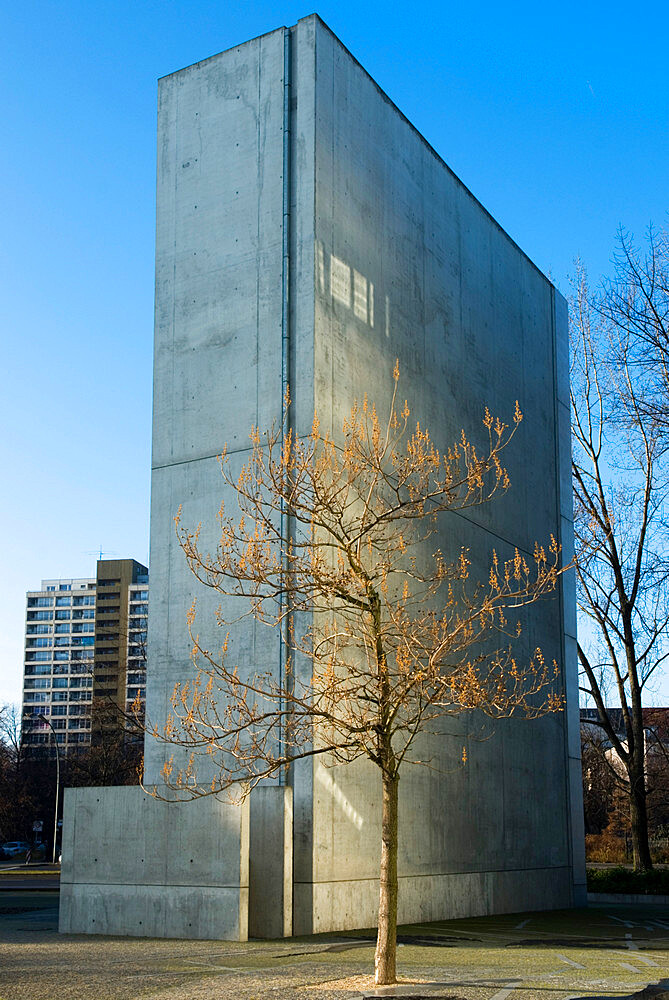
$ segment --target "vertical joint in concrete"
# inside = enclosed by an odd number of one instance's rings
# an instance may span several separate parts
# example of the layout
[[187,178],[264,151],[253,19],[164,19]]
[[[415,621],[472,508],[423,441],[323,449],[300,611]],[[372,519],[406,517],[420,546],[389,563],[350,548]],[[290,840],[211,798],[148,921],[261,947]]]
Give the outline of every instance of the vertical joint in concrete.
[[[288,401],[290,353],[290,320],[291,316],[290,285],[291,211],[291,174],[292,168],[291,145],[292,61],[292,38],[290,29],[284,30],[283,112],[283,152],[282,279],[281,393],[282,399],[282,425],[281,436],[283,449],[286,436],[290,434],[290,418]],[[279,607],[281,638],[279,646],[279,687],[283,685],[285,677],[285,660],[287,655],[289,634],[288,621],[288,598],[283,587],[279,596]],[[281,540],[284,551],[282,558],[284,576],[288,571],[287,549],[290,528],[285,499],[281,499]],[[280,714],[279,730],[279,755],[283,749],[283,725]],[[283,784],[285,777],[282,770],[279,774],[279,783]],[[281,714],[285,706],[280,703]]]

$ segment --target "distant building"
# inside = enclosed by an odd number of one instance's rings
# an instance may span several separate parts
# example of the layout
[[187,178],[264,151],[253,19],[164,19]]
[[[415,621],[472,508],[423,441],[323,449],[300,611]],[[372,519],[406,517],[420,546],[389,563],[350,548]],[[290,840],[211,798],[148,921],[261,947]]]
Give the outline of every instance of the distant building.
[[98,561],[96,578],[42,580],[41,589],[27,592],[26,609],[23,697],[24,742],[32,746],[47,744],[51,738],[49,726],[38,717],[43,716],[50,721],[59,744],[66,750],[88,745],[97,720],[102,725],[108,724],[109,710],[115,706],[128,709],[138,696],[143,705],[146,680],[146,659],[145,652],[148,604],[148,569],[133,559]]
[[[643,707],[642,712],[643,727],[646,731],[651,730],[654,735],[663,742],[669,740],[669,707]],[[611,720],[616,734],[626,739],[626,734],[623,710],[619,707],[608,707],[606,711],[608,716]],[[599,716],[597,708],[582,708],[580,710],[580,720],[582,725],[592,725],[603,734],[604,732],[598,724]]]
[[[669,707],[643,707],[642,718],[644,734],[644,752],[646,756],[646,768],[648,773],[650,758],[659,757],[662,761],[666,760],[669,743]],[[599,750],[606,758],[620,777],[627,782],[626,769],[617,751],[603,728],[599,723],[599,714],[597,708],[580,708],[580,714],[582,746],[589,744]],[[619,707],[607,707],[606,712],[612,724],[613,729],[623,748],[627,749],[627,734],[623,710]]]

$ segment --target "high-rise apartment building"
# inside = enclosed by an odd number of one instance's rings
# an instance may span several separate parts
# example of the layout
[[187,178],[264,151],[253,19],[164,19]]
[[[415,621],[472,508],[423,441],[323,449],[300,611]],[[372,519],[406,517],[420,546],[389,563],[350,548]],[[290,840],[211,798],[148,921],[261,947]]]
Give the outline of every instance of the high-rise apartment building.
[[133,559],[98,561],[96,577],[43,580],[40,589],[27,593],[26,610],[23,696],[24,740],[29,745],[47,744],[51,737],[48,725],[40,716],[49,720],[59,744],[66,750],[90,744],[97,717],[103,725],[113,704],[127,710],[137,697],[144,700],[146,671],[145,653],[148,601],[148,570]]

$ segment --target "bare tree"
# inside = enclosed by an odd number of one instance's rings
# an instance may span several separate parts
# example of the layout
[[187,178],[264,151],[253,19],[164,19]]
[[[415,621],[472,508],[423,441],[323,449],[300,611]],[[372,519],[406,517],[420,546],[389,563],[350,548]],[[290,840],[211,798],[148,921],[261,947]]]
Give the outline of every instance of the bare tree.
[[604,284],[604,293],[597,298],[596,308],[624,345],[626,360],[635,377],[641,379],[642,391],[638,393],[638,404],[645,416],[652,418],[665,434],[669,429],[669,232],[649,226],[644,244],[638,247],[631,234],[620,228],[613,258],[614,276]]
[[[666,643],[669,626],[668,560],[663,518],[667,489],[664,430],[657,418],[658,387],[656,368],[650,364],[650,327],[645,326],[648,341],[643,341],[641,330],[653,309],[645,283],[648,273],[636,269],[631,244],[622,239],[616,278],[598,295],[591,295],[584,272],[580,269],[571,313],[573,470],[579,610],[592,624],[593,642],[582,639],[578,647],[584,689],[598,710],[597,722],[624,768],[631,819],[634,865],[639,871],[652,868],[648,837],[646,755],[642,707],[645,696],[669,654]],[[612,698],[622,707],[624,736],[609,710]],[[663,335],[657,326],[658,349]]]
[[[523,418],[517,406],[511,428],[485,412],[486,445],[480,453],[464,434],[442,454],[419,423],[409,429],[409,405],[396,405],[399,370],[395,366],[392,405],[384,422],[366,399],[353,407],[338,439],[322,431],[316,417],[310,435],[301,440],[288,430],[252,431],[252,455],[236,479],[222,456],[223,479],[239,503],[241,517],[231,518],[221,507],[218,549],[213,555],[201,550],[199,534],[177,523],[178,537],[192,571],[201,582],[224,595],[244,599],[243,615],[280,630],[290,654],[283,678],[255,671],[248,675],[227,662],[227,640],[222,653],[204,648],[196,631],[195,607],[188,618],[198,678],[175,687],[170,718],[154,735],[190,750],[188,763],[179,769],[169,760],[162,774],[167,785],[182,797],[218,793],[239,782],[245,792],[301,758],[320,756],[326,765],[368,758],[379,768],[382,791],[382,830],[376,983],[394,983],[396,976],[398,781],[404,764],[423,762],[416,739],[441,717],[475,709],[494,719],[516,714],[531,718],[562,708],[556,663],[547,663],[539,649],[522,664],[514,657],[510,643],[522,632],[515,611],[555,589],[560,549],[553,538],[547,552],[537,544],[531,563],[517,550],[506,560],[494,553],[485,585],[470,585],[468,553],[463,550],[453,562],[426,546],[440,516],[487,502],[508,488],[509,479],[500,457]],[[219,769],[208,787],[195,788],[198,756],[215,754]],[[218,624],[227,629],[229,622],[219,610]]]

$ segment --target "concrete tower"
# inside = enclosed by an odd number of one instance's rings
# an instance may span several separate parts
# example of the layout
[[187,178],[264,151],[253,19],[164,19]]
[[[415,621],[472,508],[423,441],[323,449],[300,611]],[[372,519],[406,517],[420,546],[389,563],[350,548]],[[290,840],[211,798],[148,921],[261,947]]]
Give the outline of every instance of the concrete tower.
[[[446,520],[438,543],[446,553],[470,547],[473,578],[486,577],[491,548],[532,551],[535,540],[557,535],[568,560],[572,549],[567,323],[565,302],[316,15],[165,77],[159,84],[158,181],[153,459],[147,717],[158,722],[165,718],[173,685],[191,672],[185,616],[195,595],[202,642],[220,644],[213,622],[218,599],[194,581],[174,535],[173,517],[181,504],[185,524],[203,523],[203,546],[214,546],[222,483],[217,458],[226,444],[235,469],[249,456],[249,428],[280,421],[284,383],[290,381],[294,428],[308,434],[316,409],[324,426],[339,427],[352,402],[366,393],[382,408],[389,399],[393,361],[399,358],[404,393],[439,445],[480,424],[483,406],[509,418],[518,398],[526,419],[506,458],[513,489],[496,503]],[[76,792],[68,802],[74,862],[64,875],[63,929],[198,937],[295,934],[374,925],[378,900],[380,783],[370,764],[331,768],[307,760],[295,766],[286,785],[257,789],[242,808],[206,801],[177,807],[151,801],[138,789]],[[474,745],[469,767],[453,773],[409,769],[400,782],[399,921],[573,905],[585,900],[573,587],[565,578],[556,597],[532,608],[525,639],[561,661],[568,710],[532,723],[504,720],[489,741]],[[231,655],[242,670],[279,667],[278,636],[249,624],[232,634]],[[79,838],[101,836],[112,849],[107,823],[123,828],[126,868],[89,858]],[[446,769],[477,719],[451,720],[429,750]],[[147,740],[145,781],[158,784],[166,748]],[[95,909],[97,924],[84,926]]]

